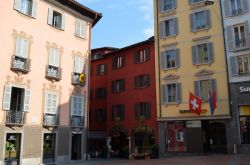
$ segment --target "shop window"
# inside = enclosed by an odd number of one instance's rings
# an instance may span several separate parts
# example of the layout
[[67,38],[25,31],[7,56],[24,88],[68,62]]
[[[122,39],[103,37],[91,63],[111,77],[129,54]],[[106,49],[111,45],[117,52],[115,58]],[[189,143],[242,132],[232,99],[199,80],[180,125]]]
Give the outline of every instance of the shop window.
[[250,144],[250,106],[241,106],[239,107],[240,121],[240,127],[241,139],[241,143],[244,144]]

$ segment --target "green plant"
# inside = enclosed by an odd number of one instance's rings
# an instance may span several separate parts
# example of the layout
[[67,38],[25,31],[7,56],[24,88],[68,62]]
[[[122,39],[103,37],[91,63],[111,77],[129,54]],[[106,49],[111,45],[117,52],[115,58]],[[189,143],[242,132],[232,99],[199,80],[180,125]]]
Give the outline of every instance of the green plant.
[[15,149],[15,144],[12,143],[7,141],[5,146],[6,150],[7,152],[8,150],[9,155],[9,157],[10,159],[11,151]]

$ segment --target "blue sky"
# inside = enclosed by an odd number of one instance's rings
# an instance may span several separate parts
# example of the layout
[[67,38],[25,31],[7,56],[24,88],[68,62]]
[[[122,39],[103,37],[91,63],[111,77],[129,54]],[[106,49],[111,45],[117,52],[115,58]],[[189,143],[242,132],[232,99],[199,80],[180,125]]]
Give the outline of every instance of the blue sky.
[[96,24],[92,31],[92,48],[95,48],[107,46],[121,48],[137,42],[143,41],[143,40],[147,39],[153,35],[153,0],[79,0],[77,1],[83,4],[83,5],[103,14],[103,18]]

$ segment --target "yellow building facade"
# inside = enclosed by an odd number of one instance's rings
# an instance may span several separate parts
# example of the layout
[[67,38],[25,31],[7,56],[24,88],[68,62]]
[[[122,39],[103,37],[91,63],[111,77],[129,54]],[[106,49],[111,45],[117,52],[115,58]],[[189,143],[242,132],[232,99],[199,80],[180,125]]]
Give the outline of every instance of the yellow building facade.
[[[162,154],[169,152],[191,152],[195,153],[212,152],[227,152],[227,130],[226,126],[230,115],[228,92],[227,66],[225,56],[224,42],[221,13],[220,1],[216,0],[211,4],[204,0],[154,0],[155,32],[156,69],[157,99],[157,115],[160,152]],[[202,99],[201,114],[192,113],[189,109],[189,94],[190,92]],[[217,96],[216,105],[213,115],[210,109],[209,99],[214,90]]]

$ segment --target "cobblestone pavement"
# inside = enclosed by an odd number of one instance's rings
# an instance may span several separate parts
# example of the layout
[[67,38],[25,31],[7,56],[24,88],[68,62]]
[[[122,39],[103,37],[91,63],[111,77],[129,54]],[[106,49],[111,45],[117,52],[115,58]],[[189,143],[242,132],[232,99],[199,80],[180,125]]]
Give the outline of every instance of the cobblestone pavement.
[[250,165],[250,154],[246,154],[244,155],[219,155],[199,156],[179,156],[164,158],[159,159],[143,160],[122,160],[118,159],[104,160],[89,160],[85,162],[81,163],[72,163],[72,165]]

